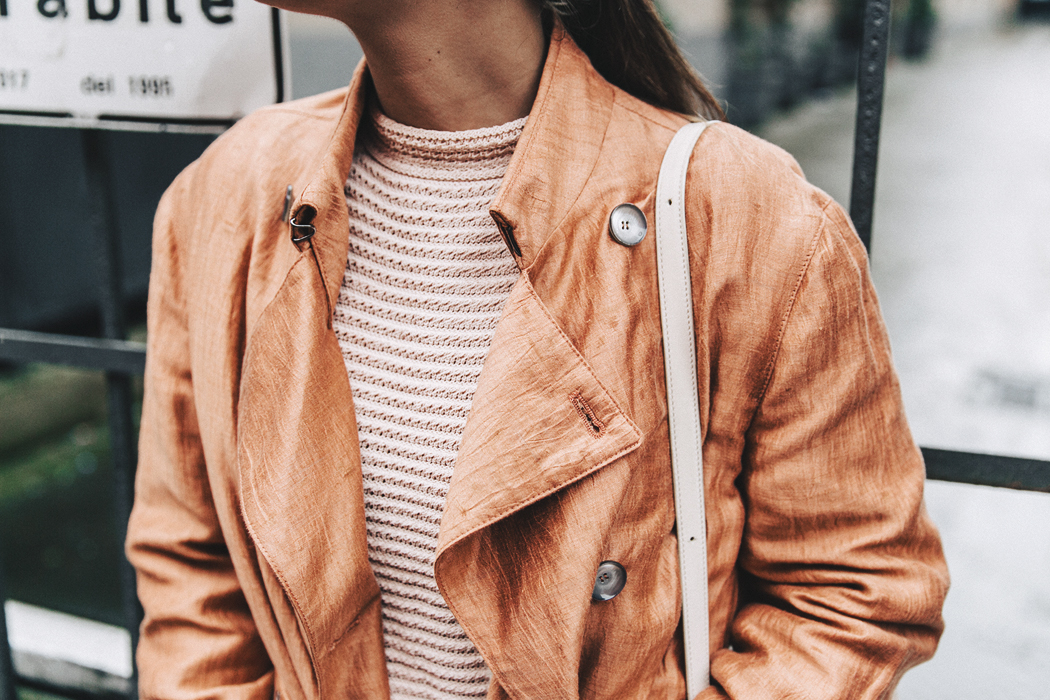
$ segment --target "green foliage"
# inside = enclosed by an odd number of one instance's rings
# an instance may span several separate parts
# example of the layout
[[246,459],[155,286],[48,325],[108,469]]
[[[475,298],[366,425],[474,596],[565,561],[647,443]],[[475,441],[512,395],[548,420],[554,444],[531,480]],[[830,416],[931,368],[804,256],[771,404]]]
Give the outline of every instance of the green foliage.
[[32,365],[12,376],[0,380],[0,423],[4,427],[0,432],[0,453],[48,436],[65,432],[78,423],[103,417],[105,410],[105,390],[103,373],[56,366]]
[[116,624],[121,623],[118,566],[121,554],[120,529],[114,519],[115,498],[106,424],[101,419],[77,425],[65,434],[54,436],[0,454],[0,538],[4,545],[7,594],[13,599]]
[[[121,557],[120,526],[115,520],[113,475],[105,413],[105,387],[102,373],[39,364],[0,379],[0,531],[8,597],[32,604],[116,624],[122,623],[118,566]],[[141,382],[136,382],[136,393],[141,392]],[[36,700],[25,695],[22,700]]]
[[931,24],[936,20],[936,14],[933,5],[932,0],[911,0],[909,4],[909,21],[924,24]]

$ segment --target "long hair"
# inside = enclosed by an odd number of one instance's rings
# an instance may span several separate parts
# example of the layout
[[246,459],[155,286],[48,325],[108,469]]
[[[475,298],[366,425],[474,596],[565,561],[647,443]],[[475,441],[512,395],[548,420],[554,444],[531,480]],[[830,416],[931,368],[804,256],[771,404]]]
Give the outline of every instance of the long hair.
[[725,118],[722,109],[682,54],[651,0],[541,0],[543,7],[557,15],[572,38],[590,59],[594,67],[605,79],[634,96],[658,107],[684,114],[698,114],[711,119]]

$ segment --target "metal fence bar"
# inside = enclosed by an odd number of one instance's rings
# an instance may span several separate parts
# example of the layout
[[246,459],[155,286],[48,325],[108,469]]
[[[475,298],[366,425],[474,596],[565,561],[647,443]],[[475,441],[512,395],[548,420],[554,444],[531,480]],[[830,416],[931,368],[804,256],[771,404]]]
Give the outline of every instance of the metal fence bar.
[[850,214],[858,234],[865,246],[870,252],[876,173],[890,26],[890,0],[867,0],[864,15],[864,24],[858,62],[858,104],[856,118],[855,141],[850,206]]
[[[92,228],[95,232],[100,286],[100,305],[104,337],[113,340],[124,340],[126,333],[121,285],[120,243],[117,225],[115,196],[103,134],[101,130],[83,129],[81,136],[87,179]],[[132,419],[131,377],[120,372],[106,371],[107,413],[110,435],[111,456],[114,468],[114,505],[119,543],[124,542],[134,496],[134,474],[137,460],[134,425]],[[120,559],[120,572],[122,607],[133,650],[137,648],[138,631],[142,613],[137,596],[135,571],[123,555]],[[133,660],[129,699],[137,698],[137,672]]]
[[145,366],[145,344],[129,341],[91,338],[34,332],[0,328],[0,360],[19,363],[42,363],[64,365],[136,375],[143,374]]
[[3,562],[3,553],[0,551],[0,700],[17,700],[15,685],[15,675],[8,635],[8,631],[4,606],[6,599],[6,589]]
[[70,687],[66,685],[58,685],[32,678],[19,677],[18,681],[20,686],[70,700],[123,700],[126,696],[120,693],[108,692],[98,692]]
[[[43,362],[117,371],[129,374],[142,374],[145,366],[145,345],[141,343],[105,340],[0,329],[0,359],[23,362]],[[927,463],[928,479],[1038,491],[1050,491],[1050,461],[1018,458],[923,447],[922,451]]]
[[1050,493],[1050,461],[963,452],[931,448],[922,448],[928,479]]

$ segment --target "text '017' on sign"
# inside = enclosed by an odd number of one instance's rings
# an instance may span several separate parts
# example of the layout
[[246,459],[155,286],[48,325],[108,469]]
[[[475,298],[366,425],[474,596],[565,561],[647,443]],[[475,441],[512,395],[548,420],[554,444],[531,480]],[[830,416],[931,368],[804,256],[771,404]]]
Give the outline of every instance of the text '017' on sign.
[[0,0],[0,123],[145,130],[219,131],[257,107],[283,101],[290,92],[287,45],[282,13],[250,0]]

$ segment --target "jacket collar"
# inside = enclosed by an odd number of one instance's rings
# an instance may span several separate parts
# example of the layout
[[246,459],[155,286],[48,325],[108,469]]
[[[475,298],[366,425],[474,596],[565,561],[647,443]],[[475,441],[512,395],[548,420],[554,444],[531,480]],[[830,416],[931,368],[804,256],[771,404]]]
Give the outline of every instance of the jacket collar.
[[349,242],[348,236],[349,222],[344,188],[352,163],[357,131],[365,111],[371,80],[364,60],[355,69],[344,106],[317,170],[291,208],[293,220],[312,224],[316,230],[309,242],[314,251],[327,293],[329,318],[332,315],[342,282]]
[[615,89],[596,74],[589,60],[570,38],[560,23],[556,23],[535,101],[497,196],[489,210],[523,269],[530,267],[546,240],[559,228],[590,177],[598,158],[611,117]]
[[[490,205],[490,213],[522,270],[530,266],[549,236],[559,228],[588,180],[596,164],[615,100],[614,89],[598,75],[585,55],[556,20],[534,104],[497,196]],[[317,170],[290,210],[299,221],[309,220],[317,230],[311,241],[325,283],[331,311],[338,297],[348,246],[348,218],[344,192],[345,178],[351,167],[357,130],[365,110],[371,80],[363,60],[355,71],[344,106]]]

